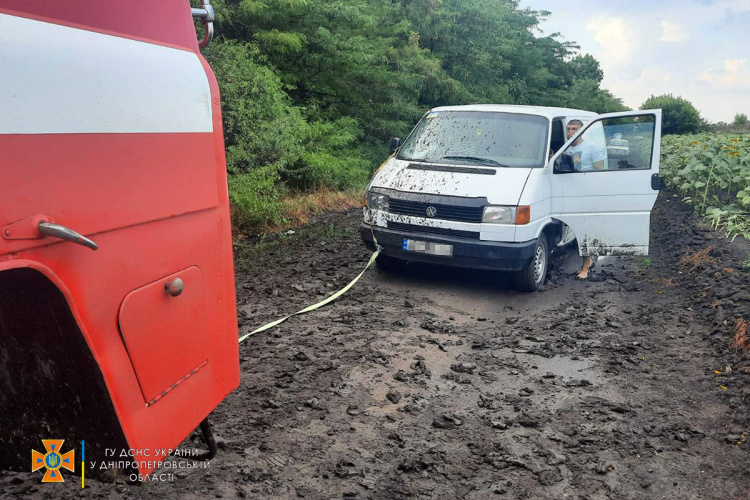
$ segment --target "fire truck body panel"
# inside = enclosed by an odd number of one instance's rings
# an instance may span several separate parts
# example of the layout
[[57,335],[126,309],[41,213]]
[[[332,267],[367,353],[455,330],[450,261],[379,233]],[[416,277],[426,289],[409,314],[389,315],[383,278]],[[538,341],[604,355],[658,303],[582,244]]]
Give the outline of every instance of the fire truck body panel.
[[[231,234],[219,92],[213,73],[199,52],[188,0],[137,0],[100,2],[96,0],[46,1],[0,0],[0,67],[5,68],[0,83],[0,172],[0,280],[6,270],[26,268],[41,272],[62,294],[101,373],[81,376],[102,377],[129,448],[150,451],[173,449],[240,383]],[[38,233],[38,222],[58,223],[96,242],[98,250]],[[185,292],[172,296],[164,286],[181,278]],[[14,401],[0,399],[0,417],[14,409],[1,407]],[[66,362],[64,346],[59,346],[60,357],[51,364]],[[146,475],[153,467],[141,465],[138,472]],[[64,391],[65,380],[49,382]],[[74,437],[37,435],[35,439]]]

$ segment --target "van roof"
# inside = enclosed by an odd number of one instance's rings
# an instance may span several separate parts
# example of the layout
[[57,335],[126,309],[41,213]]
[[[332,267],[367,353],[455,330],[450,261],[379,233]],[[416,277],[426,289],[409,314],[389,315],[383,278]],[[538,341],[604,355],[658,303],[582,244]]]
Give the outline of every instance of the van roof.
[[499,112],[523,114],[532,114],[546,117],[550,119],[563,116],[568,117],[597,117],[597,113],[581,110],[559,107],[547,107],[537,106],[515,105],[479,104],[473,105],[451,106],[446,106],[434,108],[430,111],[468,111],[491,112]]

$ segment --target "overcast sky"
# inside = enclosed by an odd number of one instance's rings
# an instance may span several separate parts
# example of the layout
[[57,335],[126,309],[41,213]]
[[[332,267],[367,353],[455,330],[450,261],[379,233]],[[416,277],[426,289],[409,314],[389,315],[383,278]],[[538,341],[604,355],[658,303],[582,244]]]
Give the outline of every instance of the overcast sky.
[[672,93],[691,101],[710,122],[731,121],[737,112],[750,114],[750,0],[630,0],[623,2],[608,0],[521,0],[521,6],[553,12],[541,25],[545,34],[560,32],[564,40],[577,42],[581,47],[580,54],[590,53],[599,61],[604,72],[603,87],[609,89],[629,107],[637,108],[652,94]]

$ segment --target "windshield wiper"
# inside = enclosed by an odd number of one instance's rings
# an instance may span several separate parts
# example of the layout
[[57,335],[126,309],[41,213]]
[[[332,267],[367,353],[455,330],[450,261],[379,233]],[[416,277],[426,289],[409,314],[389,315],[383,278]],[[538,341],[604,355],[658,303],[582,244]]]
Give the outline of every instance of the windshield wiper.
[[509,166],[488,158],[479,157],[475,156],[445,156],[440,159],[451,159],[469,161],[475,163],[482,163],[490,165],[495,166],[510,168]]

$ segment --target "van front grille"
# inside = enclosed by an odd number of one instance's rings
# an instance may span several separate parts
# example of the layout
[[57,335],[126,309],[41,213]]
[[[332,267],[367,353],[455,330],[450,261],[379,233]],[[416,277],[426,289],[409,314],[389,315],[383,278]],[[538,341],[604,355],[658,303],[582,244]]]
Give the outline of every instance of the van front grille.
[[388,229],[410,233],[421,233],[435,235],[441,235],[453,237],[472,239],[480,239],[480,233],[472,231],[458,230],[426,226],[408,224],[390,221],[387,224]]
[[[464,206],[437,204],[390,198],[389,203],[389,212],[394,214],[461,222],[478,223],[482,222],[483,206]],[[428,209],[432,213],[428,216]]]

